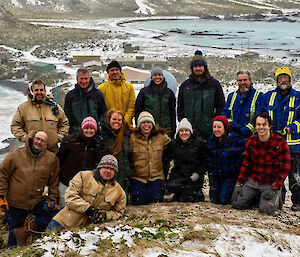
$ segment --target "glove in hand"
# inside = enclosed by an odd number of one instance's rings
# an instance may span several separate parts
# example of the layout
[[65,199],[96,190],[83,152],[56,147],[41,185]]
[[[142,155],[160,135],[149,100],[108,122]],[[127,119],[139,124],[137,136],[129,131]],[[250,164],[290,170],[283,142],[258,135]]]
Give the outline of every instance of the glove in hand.
[[242,196],[243,196],[242,191],[242,184],[238,183],[235,185],[235,186],[234,190],[232,194],[231,200],[232,202],[236,201],[239,195]]
[[0,195],[0,210],[1,212],[5,212],[9,210],[8,202],[7,201],[5,196],[4,195]]
[[96,223],[103,223],[106,219],[106,212],[102,210],[92,207],[89,207],[87,211],[86,210],[86,214],[91,221],[91,222]]
[[199,175],[198,174],[194,172],[190,177],[190,179],[194,182],[198,180],[199,179]]
[[56,211],[58,210],[58,206],[56,202],[55,201],[51,201],[49,200],[45,202],[44,205],[43,209],[50,212],[51,211]]

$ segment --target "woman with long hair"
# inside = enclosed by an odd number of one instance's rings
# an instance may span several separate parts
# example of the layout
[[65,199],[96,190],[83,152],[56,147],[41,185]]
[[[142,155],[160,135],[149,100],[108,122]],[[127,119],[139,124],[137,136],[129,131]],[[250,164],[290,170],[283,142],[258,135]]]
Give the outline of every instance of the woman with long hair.
[[101,128],[99,134],[102,139],[102,146],[101,157],[108,154],[111,154],[117,158],[119,165],[119,170],[117,174],[116,173],[118,183],[120,184],[127,195],[128,192],[129,180],[131,173],[130,161],[129,156],[130,152],[129,147],[129,131],[128,126],[121,112],[118,110],[110,109],[107,113],[104,119],[100,123]]

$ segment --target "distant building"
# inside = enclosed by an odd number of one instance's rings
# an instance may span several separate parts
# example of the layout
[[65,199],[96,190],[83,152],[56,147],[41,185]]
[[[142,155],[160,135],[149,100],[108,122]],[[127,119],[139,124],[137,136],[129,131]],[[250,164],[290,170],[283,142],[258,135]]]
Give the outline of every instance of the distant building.
[[158,66],[162,68],[162,69],[166,69],[167,67],[167,59],[163,58],[149,58],[142,56],[136,56],[136,58],[128,58],[120,57],[116,59],[120,64],[122,67],[125,66],[129,66],[140,69],[151,70],[153,67]]
[[0,53],[0,64],[7,64],[9,60],[9,55],[6,53]]
[[82,64],[86,62],[93,61],[98,61],[99,63],[100,59],[100,56],[87,56],[84,55],[80,56],[73,56],[73,64],[75,65]]
[[259,53],[251,51],[249,51],[245,53],[240,55],[236,55],[236,57],[248,60],[249,59],[258,59],[259,57]]
[[133,46],[129,43],[125,43],[123,44],[124,52],[125,53],[137,53],[139,49],[139,46]]
[[102,66],[101,62],[93,60],[91,61],[85,62],[82,64],[84,68],[88,69],[90,72],[97,71],[101,70]]
[[52,64],[41,62],[37,62],[30,64],[30,68],[33,70],[45,73],[50,72],[56,70],[56,66]]

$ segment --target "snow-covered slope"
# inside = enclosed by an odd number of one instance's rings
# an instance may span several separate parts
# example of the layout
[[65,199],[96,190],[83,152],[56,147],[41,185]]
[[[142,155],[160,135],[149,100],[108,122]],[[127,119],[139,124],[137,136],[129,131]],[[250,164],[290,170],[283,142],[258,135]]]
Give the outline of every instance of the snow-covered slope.
[[209,14],[241,12],[258,12],[274,10],[295,9],[300,9],[300,0],[208,0],[204,1],[196,0],[1,0],[1,4],[7,7],[20,8],[34,11],[53,12],[64,12],[87,13],[102,13],[108,15],[153,15],[157,14],[162,15],[182,15]]

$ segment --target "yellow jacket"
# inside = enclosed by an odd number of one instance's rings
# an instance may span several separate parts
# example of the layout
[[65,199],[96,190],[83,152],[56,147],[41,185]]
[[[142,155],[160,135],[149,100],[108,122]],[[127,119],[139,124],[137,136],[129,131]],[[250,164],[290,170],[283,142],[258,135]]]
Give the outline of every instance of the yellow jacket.
[[121,79],[116,81],[112,81],[109,77],[107,81],[99,85],[98,88],[102,93],[106,104],[107,110],[114,109],[121,111],[123,115],[125,120],[131,128],[132,126],[132,119],[134,116],[134,111],[136,98],[134,88],[131,84],[125,81],[125,74],[121,71]]
[[71,181],[65,195],[66,205],[53,219],[63,226],[65,228],[69,229],[87,225],[89,222],[87,215],[85,213],[90,206],[106,211],[106,221],[118,219],[124,212],[126,205],[126,196],[124,191],[120,185],[116,182],[108,182],[104,185],[97,181],[94,177],[94,171],[89,170],[87,171],[81,171],[77,173]]
[[57,115],[53,115],[51,108],[54,106],[43,102],[40,104],[35,103],[28,97],[27,101],[19,105],[11,123],[11,132],[19,141],[26,142],[29,132],[34,130],[39,131],[43,131],[47,134],[48,138],[48,145],[47,149],[52,152],[57,153],[58,149],[57,143],[61,141],[68,134],[69,128],[69,122],[62,108],[58,104],[57,106],[59,111]]
[[165,180],[163,169],[163,162],[162,158],[163,156],[163,151],[166,145],[170,142],[170,138],[166,135],[159,132],[155,135],[148,139],[143,136],[137,129],[130,136],[130,149],[134,166],[134,169],[132,173],[131,178],[139,181],[145,183],[149,181],[154,181],[158,179]]

